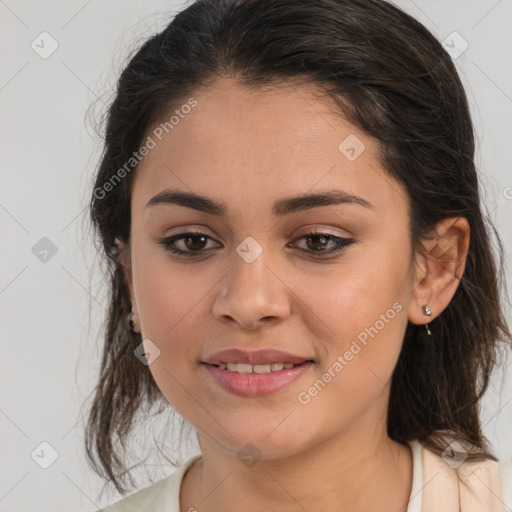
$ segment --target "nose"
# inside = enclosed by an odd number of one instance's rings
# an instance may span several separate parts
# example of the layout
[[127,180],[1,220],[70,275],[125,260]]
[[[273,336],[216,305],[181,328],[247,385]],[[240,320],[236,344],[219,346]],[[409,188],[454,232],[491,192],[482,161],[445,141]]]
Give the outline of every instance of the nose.
[[235,253],[232,268],[225,276],[213,303],[213,313],[221,322],[236,323],[245,329],[252,330],[258,328],[261,324],[276,323],[289,316],[291,310],[289,289],[283,281],[275,265],[270,265],[264,251],[256,260],[249,263]]

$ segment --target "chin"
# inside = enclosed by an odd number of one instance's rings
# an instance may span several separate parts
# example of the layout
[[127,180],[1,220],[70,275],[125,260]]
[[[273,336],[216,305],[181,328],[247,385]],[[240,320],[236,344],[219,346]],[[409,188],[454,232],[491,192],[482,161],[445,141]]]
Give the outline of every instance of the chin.
[[242,462],[246,459],[250,461],[265,460],[275,460],[292,456],[304,449],[306,441],[303,430],[294,430],[292,435],[288,432],[280,432],[275,429],[276,422],[270,422],[268,423],[248,426],[243,429],[240,423],[236,431],[227,424],[226,428],[233,436],[228,436],[223,430],[222,439],[214,438],[215,443],[236,455]]

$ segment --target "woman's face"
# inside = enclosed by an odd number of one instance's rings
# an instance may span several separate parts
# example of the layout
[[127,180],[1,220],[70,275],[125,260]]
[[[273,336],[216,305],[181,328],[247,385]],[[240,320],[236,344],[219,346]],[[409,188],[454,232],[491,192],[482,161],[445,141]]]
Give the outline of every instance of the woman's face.
[[[385,173],[377,160],[375,141],[334,113],[332,103],[313,94],[311,87],[281,88],[261,93],[224,78],[211,87],[194,92],[195,107],[178,109],[169,132],[155,124],[148,133],[154,143],[137,170],[132,193],[131,257],[132,299],[138,309],[145,348],[149,351],[150,371],[169,403],[203,435],[227,451],[251,450],[268,459],[295,454],[344,432],[368,435],[370,429],[385,433],[390,380],[402,345],[413,282],[407,194],[404,187]],[[242,374],[208,365],[218,351],[237,348],[250,354],[263,349],[276,349],[310,362],[290,370],[273,365],[269,374]],[[202,211],[203,201],[178,204],[170,197],[147,202],[166,191],[194,194],[223,205],[223,211]],[[348,200],[291,200],[297,197],[329,193]],[[266,363],[285,362],[271,354]],[[201,234],[189,239],[185,234],[191,231]],[[216,362],[238,361],[224,356]],[[269,371],[264,361],[257,371]],[[166,247],[161,241],[176,236]],[[170,251],[170,247],[184,252],[181,256]],[[342,251],[333,252],[340,240]],[[248,372],[252,367],[235,367]]]

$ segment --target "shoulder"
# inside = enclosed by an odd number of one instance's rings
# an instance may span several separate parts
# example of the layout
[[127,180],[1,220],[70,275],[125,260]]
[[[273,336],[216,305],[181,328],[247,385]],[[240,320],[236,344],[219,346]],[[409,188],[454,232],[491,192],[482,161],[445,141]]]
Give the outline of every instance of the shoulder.
[[486,504],[486,510],[492,511],[499,510],[505,512],[512,512],[512,460],[501,460],[495,461],[489,459],[482,461],[476,461],[463,463],[457,470],[462,482],[467,486],[468,491],[463,489],[462,497],[466,496],[466,502],[475,500],[475,502]]
[[182,480],[186,471],[192,464],[196,460],[202,455],[194,455],[176,469],[172,474],[156,482],[145,488],[135,492],[108,506],[107,506],[96,512],[139,512],[142,510],[150,510],[153,512],[179,512],[179,493]]
[[171,482],[176,473],[173,474],[145,488],[133,493],[110,505],[102,508],[100,512],[135,512],[141,510],[155,510],[158,503],[168,494],[166,491],[169,487],[172,487]]
[[[461,510],[484,510],[488,512],[512,512],[512,460],[472,459],[467,456],[470,452],[460,443],[456,443],[458,448],[444,451],[442,457],[423,447],[423,475],[426,481],[431,483],[425,488],[424,500],[430,504],[439,505],[438,501],[442,499],[451,502],[445,510],[458,510],[457,505],[460,499]],[[436,510],[434,506],[427,506],[426,510]]]
[[503,494],[504,501],[507,512],[512,512],[512,459],[507,460],[501,460],[498,462],[499,472],[500,472]]

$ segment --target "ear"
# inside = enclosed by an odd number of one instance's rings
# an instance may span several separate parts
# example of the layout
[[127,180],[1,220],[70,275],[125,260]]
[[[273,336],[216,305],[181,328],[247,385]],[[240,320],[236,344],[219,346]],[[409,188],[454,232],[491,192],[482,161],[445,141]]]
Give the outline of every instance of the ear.
[[[429,236],[424,239],[425,254],[416,253],[416,272],[408,312],[408,318],[411,323],[420,325],[429,323],[445,309],[453,297],[456,291],[465,268],[470,238],[470,228],[467,219],[463,217],[450,217],[439,222]],[[427,303],[433,315],[427,317],[422,309]]]
[[137,314],[137,308],[133,291],[133,284],[131,268],[130,256],[129,251],[129,247],[124,244],[119,238],[115,238],[115,250],[116,258],[118,262],[121,266],[123,270],[125,281],[129,289],[132,304],[133,312]]

